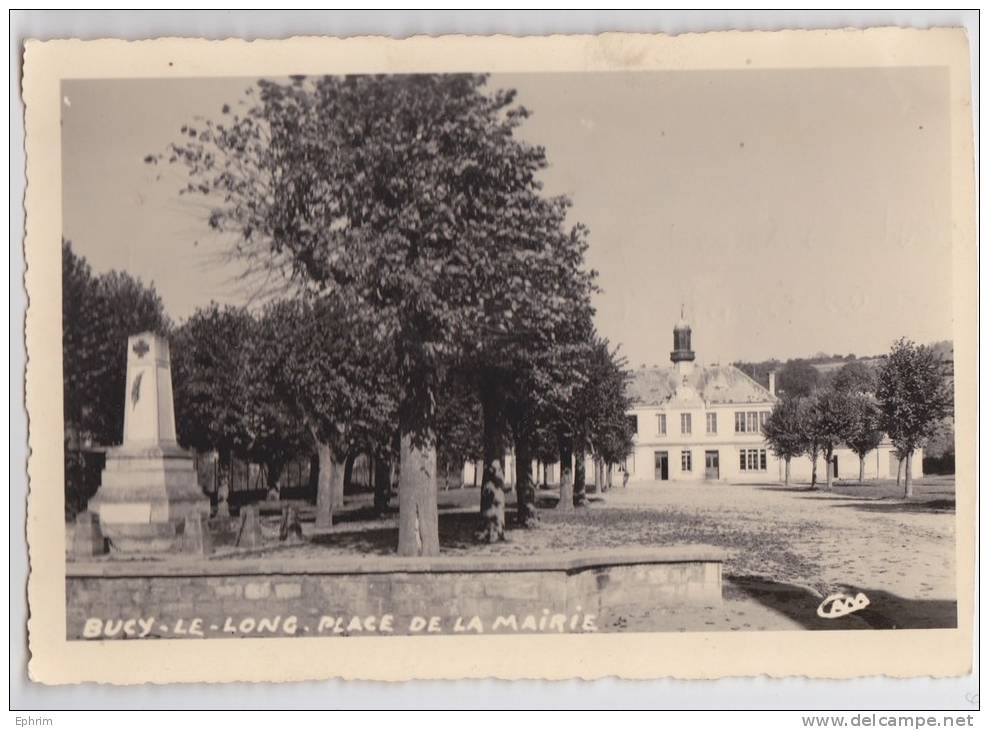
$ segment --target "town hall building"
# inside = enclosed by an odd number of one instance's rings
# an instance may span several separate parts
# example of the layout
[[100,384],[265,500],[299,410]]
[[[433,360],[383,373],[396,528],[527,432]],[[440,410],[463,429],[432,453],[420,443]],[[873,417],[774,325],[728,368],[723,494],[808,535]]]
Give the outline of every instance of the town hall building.
[[[784,462],[773,455],[762,436],[762,428],[777,401],[774,374],[770,375],[769,388],[764,387],[733,365],[699,365],[691,346],[691,327],[682,317],[675,325],[671,366],[637,369],[630,385],[633,403],[629,418],[634,428],[634,447],[625,464],[631,482],[697,481],[732,482],[783,481]],[[891,444],[886,438],[875,451],[866,456],[865,478],[896,478],[899,465]],[[836,450],[831,466],[836,478],[857,479],[859,474],[859,458],[853,451],[843,447]],[[808,480],[812,471],[809,456],[791,459],[791,480]],[[913,474],[922,475],[922,452],[914,454]],[[818,476],[823,481],[826,475],[823,454],[818,460]]]

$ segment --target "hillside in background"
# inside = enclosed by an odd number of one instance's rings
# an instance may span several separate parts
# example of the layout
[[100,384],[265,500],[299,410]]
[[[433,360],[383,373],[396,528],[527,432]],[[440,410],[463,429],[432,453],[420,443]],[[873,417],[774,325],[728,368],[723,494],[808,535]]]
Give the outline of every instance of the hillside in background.
[[[886,354],[876,355],[857,356],[853,353],[845,355],[836,354],[830,355],[820,352],[812,356],[804,358],[794,358],[785,362],[774,358],[767,360],[755,362],[738,361],[731,363],[768,389],[770,372],[779,371],[786,363],[797,362],[809,364],[823,376],[833,373],[850,362],[859,362],[870,368],[877,368],[885,358]],[[940,354],[943,360],[949,364],[949,375],[953,375],[953,344],[951,340],[944,340],[929,344],[933,349]]]

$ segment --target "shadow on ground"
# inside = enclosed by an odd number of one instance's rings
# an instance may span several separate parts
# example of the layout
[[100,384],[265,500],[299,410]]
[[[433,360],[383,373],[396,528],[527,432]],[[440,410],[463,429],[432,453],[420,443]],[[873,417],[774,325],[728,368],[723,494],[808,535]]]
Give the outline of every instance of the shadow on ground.
[[783,485],[775,484],[753,484],[752,486],[761,491],[783,492],[790,493],[796,493],[805,492],[810,493],[820,491],[815,488],[812,488],[808,485],[803,485],[799,484],[793,485]]
[[[398,541],[398,525],[391,521],[379,527],[360,530],[337,530],[312,536],[309,541],[315,545],[331,546],[359,554],[393,555]],[[479,528],[480,520],[478,513],[473,510],[469,512],[448,512],[439,516],[439,541],[441,551],[458,550],[477,548],[478,542],[475,536]],[[515,529],[515,511],[506,511],[506,529],[510,532]],[[338,524],[335,519],[335,526],[346,523],[342,520]]]
[[752,600],[793,621],[805,629],[814,630],[850,630],[871,628],[869,624],[856,614],[851,614],[837,619],[822,619],[816,613],[822,599],[818,594],[804,587],[791,584],[770,581],[758,576],[742,576],[727,578],[724,587],[724,597],[726,601]]
[[884,590],[864,588],[860,586],[850,586],[847,591],[851,596],[861,592],[869,598],[870,606],[856,613],[874,629],[912,629],[957,628],[957,601],[947,600],[907,599]]
[[810,630],[905,629],[955,628],[957,624],[957,602],[948,600],[907,599],[884,590],[850,586],[845,589],[846,595],[854,596],[861,592],[869,598],[870,605],[866,608],[836,619],[827,619],[817,616],[817,609],[823,599],[816,593],[801,586],[770,581],[757,576],[743,576],[726,578],[724,593],[726,601],[752,600]]
[[866,512],[894,514],[899,513],[953,513],[955,509],[955,499],[941,499],[924,502],[905,502],[883,501],[860,502],[849,504],[834,504],[833,507],[847,509],[854,509]]

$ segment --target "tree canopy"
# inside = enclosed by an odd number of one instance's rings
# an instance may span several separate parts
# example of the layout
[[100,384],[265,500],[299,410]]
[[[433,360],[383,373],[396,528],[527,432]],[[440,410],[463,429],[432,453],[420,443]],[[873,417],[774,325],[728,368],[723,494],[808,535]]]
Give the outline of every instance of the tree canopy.
[[231,306],[222,307],[214,303],[197,311],[175,331],[171,345],[173,382],[178,439],[183,446],[203,451],[217,450],[224,465],[235,454],[244,454],[252,446],[249,382],[249,344],[254,335],[255,321],[245,309]]
[[153,285],[148,286],[126,273],[115,271],[95,275],[86,260],[74,253],[71,242],[62,240],[62,292],[63,400],[67,435],[71,431],[80,442],[90,441],[102,445],[119,444],[123,437],[123,424],[125,405],[127,342],[129,336],[144,330],[166,335],[171,327],[160,298]]
[[805,417],[806,411],[800,398],[793,396],[784,396],[775,404],[771,413],[763,426],[763,434],[769,447],[775,455],[785,461],[785,483],[789,484],[790,460],[804,453],[806,449]]
[[881,427],[879,408],[872,392],[853,392],[850,403],[853,413],[853,423],[845,442],[848,447],[859,457],[860,463],[859,482],[864,480],[864,465],[866,455],[878,447],[883,439],[884,434]]
[[777,387],[781,394],[797,397],[808,397],[820,382],[820,373],[809,361],[802,359],[793,359],[787,361],[780,369],[777,376]]
[[948,365],[931,347],[919,345],[905,338],[894,343],[878,374],[876,394],[881,412],[881,426],[888,434],[899,452],[904,455],[907,464],[905,495],[912,496],[912,482],[910,464],[912,453],[935,435],[942,420],[953,413],[953,389],[948,373]]
[[[555,392],[542,387],[568,380],[553,364],[560,359],[561,330],[589,308],[594,274],[583,269],[587,230],[567,223],[569,199],[543,195],[538,175],[547,165],[544,149],[521,140],[514,132],[529,112],[514,103],[514,91],[487,90],[485,75],[441,75],[295,77],[289,82],[262,81],[235,107],[224,106],[224,119],[186,126],[164,156],[149,156],[148,161],[183,164],[189,176],[183,192],[204,196],[211,207],[210,225],[235,237],[233,253],[245,262],[246,272],[277,269],[304,291],[332,300],[345,311],[369,312],[375,337],[392,345],[403,461],[399,500],[412,517],[435,507],[435,456],[424,453],[435,445],[439,392],[451,369],[489,373],[504,368],[536,385],[530,393]],[[439,550],[434,537],[408,533],[423,522],[400,519],[400,550],[425,555]],[[402,502],[403,482],[410,501]]]

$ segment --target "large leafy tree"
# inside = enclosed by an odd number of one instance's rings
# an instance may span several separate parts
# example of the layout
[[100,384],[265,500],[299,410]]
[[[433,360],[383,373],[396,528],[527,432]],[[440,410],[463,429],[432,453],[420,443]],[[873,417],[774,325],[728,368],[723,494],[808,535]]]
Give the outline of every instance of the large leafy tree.
[[[583,379],[581,360],[590,352],[591,320],[593,313],[590,301],[595,273],[582,270],[587,243],[587,230],[578,226],[568,232],[562,228],[567,202],[559,201],[546,206],[545,231],[539,240],[545,249],[537,256],[525,254],[506,261],[501,274],[514,303],[509,314],[510,326],[488,334],[477,348],[465,352],[465,367],[474,374],[482,409],[484,474],[495,475],[510,439],[515,446],[517,519],[520,526],[531,526],[536,523],[531,466],[539,433],[559,419],[560,407],[567,402]],[[503,508],[492,509],[493,492],[485,487],[482,491],[481,512],[488,539],[503,536]],[[485,485],[499,480],[485,478]]]
[[591,357],[590,377],[588,383],[595,390],[595,398],[600,405],[589,422],[588,444],[595,458],[595,479],[597,486],[601,487],[603,467],[622,461],[631,451],[633,444],[633,432],[627,415],[632,403],[628,388],[632,375],[627,366],[627,361],[617,348],[611,349],[606,340],[599,340],[595,344]]
[[224,509],[230,486],[230,472],[233,456],[245,456],[252,445],[249,346],[257,325],[247,309],[213,304],[199,309],[175,331],[171,342],[172,369],[178,439],[183,446],[204,452],[216,452],[218,459],[218,497],[220,509]]
[[[250,461],[263,465],[268,495],[277,494],[280,489],[280,479],[285,467],[293,460],[312,453],[312,446],[308,432],[294,411],[279,396],[271,381],[267,353],[272,344],[268,339],[269,334],[259,317],[255,317],[250,330],[250,338],[243,344],[246,350],[244,367],[246,371],[243,385],[246,409],[245,415],[247,436],[244,454]],[[281,336],[292,336],[287,332]]]
[[[538,314],[539,330],[565,310],[556,299],[568,286],[545,289],[543,272],[558,266],[562,224],[568,202],[541,196],[537,173],[546,166],[544,149],[521,142],[513,133],[528,112],[513,104],[513,91],[486,92],[484,75],[407,75],[297,78],[287,83],[261,82],[241,113],[230,111],[227,119],[186,128],[166,156],[189,169],[188,193],[205,195],[212,206],[211,226],[236,234],[235,253],[254,268],[280,268],[308,289],[337,295],[350,306],[372,310],[378,337],[393,344],[399,387],[398,421],[401,447],[399,553],[417,555],[438,553],[436,518],[436,401],[447,369],[473,357],[501,334],[527,330],[525,312]],[[582,234],[579,228],[562,236],[578,250]],[[572,276],[564,266],[560,278]]]
[[568,466],[571,455],[574,461],[572,496],[567,493],[569,485],[565,473],[561,478],[561,494],[559,506],[565,510],[586,503],[586,486],[585,459],[589,453],[597,456],[606,451],[617,457],[624,456],[632,442],[626,415],[631,403],[627,388],[630,377],[624,358],[603,339],[592,332],[587,339],[590,345],[574,365],[579,379],[569,398],[562,402],[556,413],[561,449],[561,472],[565,472],[564,465]]
[[480,404],[469,377],[458,371],[449,371],[437,401],[437,443],[438,463],[442,472],[449,474],[456,472],[462,475],[464,462],[475,462],[481,458],[483,452],[482,437],[482,417]]
[[861,361],[855,360],[844,365],[834,373],[830,380],[830,386],[839,391],[854,394],[871,393],[875,391],[876,379],[874,370]]
[[864,392],[856,392],[851,395],[851,407],[853,411],[853,425],[846,439],[846,444],[859,458],[859,482],[863,482],[865,475],[865,459],[868,453],[876,449],[882,441],[884,435],[881,425],[881,415],[874,396],[870,393]]
[[822,388],[815,392],[810,401],[807,426],[813,440],[818,446],[823,455],[826,468],[826,489],[831,490],[833,479],[833,470],[831,466],[835,449],[853,438],[856,429],[857,413],[853,399],[849,394],[830,388]]
[[815,402],[813,397],[797,397],[798,409],[803,445],[803,452],[809,459],[811,463],[811,489],[815,489],[817,485],[817,474],[818,460],[822,449],[818,431],[815,427],[814,420],[816,416],[814,409]]
[[254,372],[267,391],[266,399],[278,401],[288,412],[294,421],[303,425],[317,451],[319,462],[317,489],[317,527],[331,527],[333,511],[342,501],[346,457],[353,449],[368,453],[387,463],[391,457],[391,435],[395,422],[396,396],[393,364],[390,360],[390,351],[373,337],[374,327],[357,312],[348,310],[334,297],[288,299],[269,304],[260,315],[256,340]]
[[935,435],[941,420],[953,413],[953,389],[948,369],[950,365],[933,349],[901,338],[894,343],[878,374],[876,395],[881,413],[881,426],[890,437],[898,452],[906,461],[904,497],[909,499],[913,494],[911,462],[913,453]]
[[167,335],[170,324],[156,290],[125,273],[115,271],[94,275],[88,263],[74,252],[70,242],[62,241],[62,322],[64,415],[67,436],[73,433],[75,440],[107,445],[121,443],[125,407],[127,338],[144,330]]
[[792,396],[784,396],[775,404],[771,413],[763,427],[763,434],[769,447],[776,456],[785,461],[784,484],[789,485],[791,460],[805,452],[807,444],[805,417],[806,409],[802,407],[802,399]]

